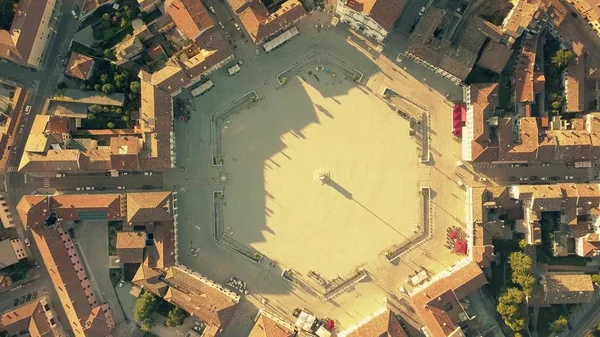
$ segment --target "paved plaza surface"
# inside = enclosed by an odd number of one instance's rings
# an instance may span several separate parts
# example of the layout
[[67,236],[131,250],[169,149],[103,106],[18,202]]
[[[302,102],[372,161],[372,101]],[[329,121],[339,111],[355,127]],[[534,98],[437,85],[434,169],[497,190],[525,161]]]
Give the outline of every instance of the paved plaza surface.
[[[353,80],[334,80],[329,73],[319,72],[320,82],[307,74],[307,81],[292,79],[275,95],[266,97],[251,108],[233,116],[223,134],[224,167],[229,179],[224,186],[225,202],[224,222],[234,239],[303,274],[313,270],[329,279],[347,273],[370,257],[381,253],[387,248],[405,241],[413,235],[414,224],[419,220],[419,204],[416,195],[418,173],[416,169],[417,153],[415,142],[408,137],[408,122],[398,116],[383,102],[369,93],[357,88]],[[314,177],[320,173],[329,176],[323,185]]]
[[[209,92],[196,98],[181,96],[193,105],[191,121],[175,123],[178,170],[165,173],[165,187],[177,191],[179,262],[224,285],[231,276],[245,280],[249,290],[223,336],[241,336],[251,327],[250,317],[260,308],[265,307],[291,320],[293,308],[307,308],[320,317],[332,317],[342,329],[352,327],[386,304],[398,310],[412,327],[421,325],[408,307],[408,297],[398,288],[414,289],[406,278],[424,268],[429,278],[457,264],[462,258],[444,248],[448,226],[464,226],[466,212],[465,191],[457,182],[461,180],[473,184],[472,170],[468,166],[456,167],[461,145],[451,137],[451,103],[446,96],[459,98],[461,90],[438,76],[414,77],[411,73],[426,73],[419,65],[406,61],[399,64],[378,52],[376,47],[343,26],[317,31],[314,23],[328,23],[329,16],[315,11],[297,25],[301,34],[270,54],[256,53],[256,46],[240,45],[235,51],[236,57],[244,61],[240,73],[229,78],[221,70],[208,76],[216,85]],[[418,157],[421,150],[419,138],[409,138],[409,123],[389,108],[380,95],[386,86],[400,94],[418,114],[427,113],[430,161],[422,165]],[[319,81],[307,74],[310,67],[291,73],[285,85],[281,86],[275,76],[303,60],[317,50],[323,50],[364,74],[358,85],[342,75],[342,71],[332,64],[332,71],[340,75],[335,80],[324,72],[316,72]],[[431,238],[391,263],[381,254],[392,244],[401,244],[413,235],[414,224],[423,224],[423,211],[418,190],[421,186],[431,188]],[[211,115],[251,91],[255,91],[261,99],[241,105],[224,124],[222,132],[223,166],[212,166]],[[231,238],[264,254],[259,264],[215,242],[213,191],[223,191],[223,223]],[[327,301],[313,291],[319,284],[307,274],[312,269],[329,281],[340,275],[344,277],[357,266],[364,268],[368,276],[343,293]],[[320,185],[314,179],[314,172],[320,169],[330,173],[330,184]],[[297,272],[300,282],[291,283],[280,276],[287,267]],[[435,88],[445,87],[443,94],[428,85],[435,80]]]

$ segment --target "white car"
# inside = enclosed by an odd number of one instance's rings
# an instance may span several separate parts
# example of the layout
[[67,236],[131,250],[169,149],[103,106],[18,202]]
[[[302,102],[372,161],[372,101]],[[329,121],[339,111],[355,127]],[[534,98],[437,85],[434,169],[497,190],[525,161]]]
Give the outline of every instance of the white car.
[[56,176],[57,178],[61,177],[65,177],[67,175],[64,173],[57,173]]
[[30,246],[31,245],[29,239],[25,238],[24,241],[24,243],[28,246]]
[[85,187],[85,190],[88,191],[92,191],[96,188],[92,187]]
[[124,283],[124,281],[125,280],[121,279],[118,284],[119,287],[123,287]]
[[127,188],[124,186],[117,186],[117,189],[120,190],[124,190]]
[[522,181],[528,181],[529,179],[529,177],[520,177],[519,180]]
[[210,11],[214,14],[215,14],[215,11],[213,7],[211,7],[213,6],[209,7]]
[[419,16],[421,16],[425,13],[426,9],[425,7],[422,7],[418,15]]
[[83,187],[76,187],[76,191],[82,191],[86,189]]
[[476,179],[480,182],[484,182],[488,181],[488,178],[482,177],[480,177]]
[[574,176],[565,176],[565,180],[574,180]]
[[144,175],[150,176],[154,173],[151,172],[144,172]]
[[544,167],[547,167],[551,165],[550,163],[542,163],[543,168]]
[[540,180],[545,181],[549,180],[548,179],[548,177],[541,177]]

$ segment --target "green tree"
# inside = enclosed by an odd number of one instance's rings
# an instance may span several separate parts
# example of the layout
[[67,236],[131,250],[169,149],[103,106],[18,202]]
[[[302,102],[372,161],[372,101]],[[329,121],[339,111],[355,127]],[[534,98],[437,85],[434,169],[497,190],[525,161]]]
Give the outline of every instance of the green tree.
[[145,292],[137,299],[134,313],[134,317],[136,321],[140,322],[144,322],[148,318],[150,318],[150,316],[156,309],[156,298],[151,292]]
[[129,21],[125,18],[121,18],[120,27],[122,29],[128,26],[129,25]]
[[561,333],[562,332],[566,329],[568,322],[567,318],[564,316],[560,316],[558,319],[551,323],[550,323],[549,327],[550,331],[557,333]]
[[110,80],[111,80],[109,75],[105,73],[100,76],[100,82],[101,80],[102,84],[106,84],[110,82]]
[[115,13],[115,17],[117,18],[121,18],[122,17],[122,13],[119,11]]
[[121,117],[121,120],[126,122],[130,120],[130,117],[126,115],[125,115]]
[[102,107],[98,105],[92,105],[88,107],[88,111],[93,114],[97,114],[101,112],[102,111]]
[[520,289],[512,287],[513,288],[508,288],[499,298],[499,303],[501,303],[509,305],[519,305],[523,302],[524,298],[525,297],[523,293]]
[[526,274],[531,272],[532,264],[531,257],[526,254],[522,252],[517,252],[510,253],[509,258],[509,264],[513,273],[517,273]]
[[105,12],[102,16],[102,19],[107,22],[110,21],[111,17],[110,14],[106,13]]
[[551,104],[552,109],[555,110],[559,110],[562,106],[563,103],[560,101],[553,101]]
[[186,313],[182,310],[177,307],[176,307],[169,311],[168,316],[166,320],[166,325],[170,327],[178,326],[182,324],[186,316]]
[[523,337],[523,336],[520,332],[516,332],[514,335],[514,337]]
[[115,128],[115,126],[114,122],[108,122],[107,125],[108,128],[111,129]]
[[113,85],[109,83],[102,85],[102,92],[107,93],[105,94],[109,94],[113,92],[114,92],[115,89]]
[[94,85],[94,90],[97,91],[101,91],[102,89],[102,85],[98,83]]
[[496,308],[498,313],[503,317],[507,317],[508,318],[516,316],[519,312],[519,307],[513,304],[509,304],[499,303]]
[[551,61],[554,66],[560,69],[566,67],[571,60],[575,56],[573,52],[569,50],[559,50],[552,56]]
[[531,274],[520,274],[514,273],[512,276],[512,281],[517,284],[521,286],[523,290],[523,293],[527,296],[531,295],[531,293],[532,289],[535,284],[536,280]]
[[105,58],[110,59],[115,59],[115,53],[113,49],[105,49],[103,53]]
[[90,113],[88,115],[87,113],[87,118],[90,120],[95,120],[96,116],[94,114]]
[[140,82],[138,81],[132,81],[129,86],[129,89],[134,93],[139,93],[140,89]]
[[600,286],[600,274],[595,274],[591,276],[591,279],[594,284],[598,286],[599,284]]
[[515,318],[511,319],[505,320],[505,324],[513,331],[520,331],[524,329],[525,327],[525,322],[523,318]]
[[149,317],[148,317],[144,319],[140,328],[143,332],[150,332],[155,325],[153,318]]
[[524,251],[525,249],[526,251],[529,246],[529,242],[528,244],[527,240],[523,239],[519,241],[519,245],[520,249]]

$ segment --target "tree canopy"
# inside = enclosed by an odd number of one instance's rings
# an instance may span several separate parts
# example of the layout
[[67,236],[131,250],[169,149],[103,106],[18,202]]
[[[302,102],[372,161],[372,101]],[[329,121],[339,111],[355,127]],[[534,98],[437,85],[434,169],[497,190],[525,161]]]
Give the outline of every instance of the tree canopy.
[[551,61],[554,66],[558,68],[562,68],[566,67],[571,60],[575,56],[573,52],[569,50],[558,50],[552,57]]
[[524,273],[530,273],[532,266],[532,261],[531,257],[526,254],[522,252],[517,252],[510,253],[509,258],[509,264],[513,272]]
[[148,318],[150,318],[150,315],[155,311],[157,303],[156,302],[156,298],[153,294],[148,292],[144,292],[138,299],[136,302],[136,305],[134,313],[134,317],[136,321],[140,322],[144,322]]
[[166,325],[170,327],[178,326],[182,324],[186,316],[186,314],[184,311],[177,307],[176,307],[169,311],[168,316],[166,320]]
[[560,333],[562,332],[567,328],[568,320],[565,316],[560,316],[558,319],[551,323],[549,327],[551,332]]

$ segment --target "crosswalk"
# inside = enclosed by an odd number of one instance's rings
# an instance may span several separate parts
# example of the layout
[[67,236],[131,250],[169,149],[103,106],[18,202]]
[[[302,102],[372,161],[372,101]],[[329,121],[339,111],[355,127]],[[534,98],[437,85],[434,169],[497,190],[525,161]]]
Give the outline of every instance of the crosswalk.
[[44,177],[43,180],[43,187],[46,188],[50,188],[50,178],[46,177]]
[[9,166],[6,170],[7,174],[9,172],[16,172],[17,170],[17,166]]
[[498,166],[495,164],[477,164],[477,166],[476,167],[480,169],[488,169],[495,168]]
[[589,167],[587,168],[588,180],[595,180],[595,176],[594,167]]

